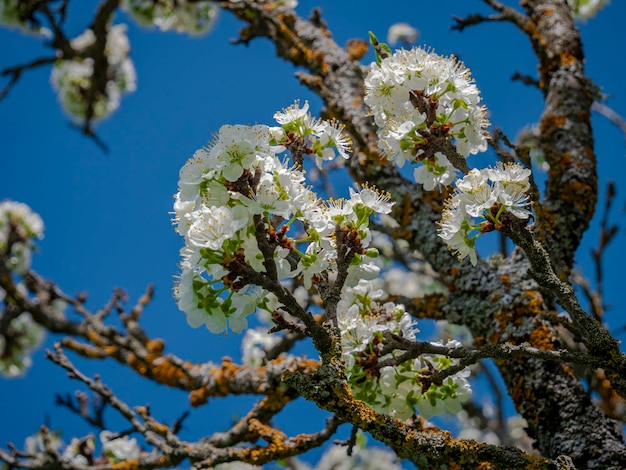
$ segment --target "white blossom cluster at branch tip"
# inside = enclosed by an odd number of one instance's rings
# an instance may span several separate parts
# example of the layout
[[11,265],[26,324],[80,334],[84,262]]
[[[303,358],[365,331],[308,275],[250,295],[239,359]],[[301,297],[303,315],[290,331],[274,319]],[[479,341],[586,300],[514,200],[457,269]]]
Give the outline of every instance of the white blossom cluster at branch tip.
[[18,27],[25,33],[41,34],[48,37],[51,33],[48,29],[40,26],[33,20],[33,13],[36,9],[38,2],[37,0],[0,0],[0,24],[11,27]]
[[[44,436],[41,429],[34,434],[29,436],[25,439],[24,448],[27,453],[32,455],[46,451],[46,447],[44,443]],[[45,438],[48,442],[49,447],[57,451],[63,446],[63,442],[60,436],[60,431],[47,431]]]
[[[404,420],[414,415],[417,409],[422,417],[426,419],[445,411],[458,412],[461,408],[461,403],[469,398],[471,391],[468,380],[469,369],[465,369],[445,379],[441,386],[427,382],[434,371],[440,371],[453,365],[457,362],[444,356],[424,355],[395,366],[376,367],[379,362],[396,357],[403,352],[396,351],[380,355],[384,333],[388,332],[409,340],[415,340],[416,328],[411,316],[406,312],[403,305],[388,302],[381,305],[378,301],[383,295],[383,290],[375,290],[371,281],[361,280],[358,285],[345,291],[337,307],[339,328],[341,335],[342,351],[349,382],[356,398],[364,401],[376,410]],[[447,342],[447,347],[461,347],[455,340]]]
[[[136,438],[131,438],[127,436],[120,436],[108,430],[102,430],[99,435],[101,446],[101,457],[95,457],[99,462],[113,464],[138,458],[141,452],[141,448]],[[94,455],[96,448],[96,438],[90,434],[81,438],[72,438],[71,442],[60,452],[62,457],[65,461],[74,465],[86,466],[93,465]],[[27,453],[33,455],[47,452],[41,430],[26,438],[25,447]],[[58,431],[46,431],[48,446],[59,452],[64,445]]]
[[257,273],[268,273],[267,264],[275,265],[277,279],[283,281],[300,278],[308,289],[321,274],[337,273],[337,246],[343,236],[352,249],[347,283],[356,283],[359,278],[372,278],[378,276],[378,269],[371,260],[378,253],[367,249],[371,236],[368,227],[370,215],[390,212],[392,204],[387,195],[366,187],[358,191],[350,190],[350,199],[323,201],[306,185],[305,176],[299,165],[291,165],[283,154],[286,149],[315,157],[319,164],[336,156],[347,156],[349,144],[338,125],[311,117],[306,104],[302,109],[296,104],[274,115],[280,127],[233,125],[222,126],[213,142],[208,147],[198,150],[180,171],[179,189],[174,206],[175,224],[186,242],[182,252],[181,273],[174,291],[180,309],[186,313],[188,323],[193,327],[204,325],[215,334],[228,330],[240,332],[247,327],[246,317],[258,308],[273,312],[281,305],[252,279]]
[[568,3],[573,13],[575,19],[584,21],[591,18],[595,17],[598,11],[602,8],[610,3],[610,0],[568,0]]
[[[25,272],[30,268],[31,254],[33,247],[34,249],[33,240],[43,238],[43,222],[40,216],[31,210],[29,206],[23,203],[7,200],[0,202],[0,251],[8,260],[7,268],[20,274]],[[10,253],[5,253],[9,248],[10,243]]]
[[135,21],[144,26],[156,26],[162,31],[175,31],[181,33],[188,33],[192,35],[201,35],[210,31],[217,16],[218,8],[215,2],[206,0],[193,2],[186,0],[124,0],[121,8],[128,12]]
[[530,186],[529,179],[531,171],[515,163],[503,164],[499,162],[496,167],[480,170],[474,169],[461,179],[457,180],[455,193],[446,201],[439,229],[439,235],[458,256],[460,260],[468,256],[473,265],[477,265],[477,257],[475,249],[475,242],[477,237],[484,233],[498,228],[499,220],[502,213],[507,212],[520,219],[527,219],[532,215],[528,207],[530,203],[527,193]]
[[[32,317],[27,313],[22,313],[16,318],[12,320],[6,334],[0,334],[0,375],[7,377],[15,377],[23,375],[32,364],[31,354],[40,345],[45,336],[45,332],[43,328],[32,320]],[[0,319],[2,319],[3,314],[0,314]]]
[[400,22],[392,25],[389,29],[387,35],[387,42],[393,46],[399,42],[405,44],[409,44],[414,43],[417,39],[419,35],[418,30],[409,24],[404,22]]
[[[449,185],[455,178],[455,170],[440,148],[443,143],[449,143],[451,149],[463,157],[485,151],[487,147],[487,134],[485,129],[488,125],[478,89],[471,78],[469,70],[454,57],[443,57],[420,48],[408,50],[399,50],[371,66],[365,81],[366,92],[365,103],[369,106],[378,127],[379,147],[389,160],[401,167],[408,161],[412,164],[420,164],[414,175],[417,182],[423,184],[426,190],[430,190],[441,185]],[[432,146],[439,141],[439,147]]]
[[[130,46],[126,33],[126,25],[111,25],[107,34],[104,54],[108,63],[108,67],[105,75],[107,79],[104,90],[99,89],[94,77],[95,58],[96,38],[93,30],[89,29],[71,41],[72,47],[79,55],[69,60],[61,58],[57,61],[52,69],[51,78],[52,87],[58,92],[60,102],[65,110],[80,123],[90,117],[91,122],[104,118],[114,111],[119,107],[122,93],[136,91],[136,74],[134,66],[129,57]],[[91,116],[88,116],[90,102],[92,107]]]
[[[287,108],[275,113],[274,118],[282,127],[276,131],[286,133],[288,137],[299,137],[307,143],[312,153],[315,157],[316,164],[321,170],[323,161],[333,160],[336,154],[347,160],[351,149],[351,142],[349,138],[343,131],[343,126],[336,121],[327,121],[315,118],[308,112],[309,106],[307,101],[301,109],[298,102],[296,102]],[[279,134],[274,137],[286,138],[284,134]]]
[[[12,274],[23,275],[30,269],[32,252],[35,248],[33,240],[43,238],[43,232],[44,226],[41,217],[26,204],[9,200],[0,202],[0,256],[5,266]],[[0,374],[9,377],[19,376],[25,373],[32,363],[31,354],[42,343],[45,333],[43,327],[36,323],[29,313],[23,312],[10,320],[0,333]],[[4,315],[8,315],[2,304],[7,301],[7,293],[0,287],[0,322],[5,323]],[[27,296],[27,289],[22,281],[13,284],[20,295]],[[52,307],[60,310],[64,309],[64,303],[58,299],[52,302]]]
[[128,437],[129,436],[116,437],[116,434],[106,430],[101,432],[99,436],[102,444],[102,453],[108,457],[109,462],[114,463],[137,458],[141,452],[141,449],[136,439]]

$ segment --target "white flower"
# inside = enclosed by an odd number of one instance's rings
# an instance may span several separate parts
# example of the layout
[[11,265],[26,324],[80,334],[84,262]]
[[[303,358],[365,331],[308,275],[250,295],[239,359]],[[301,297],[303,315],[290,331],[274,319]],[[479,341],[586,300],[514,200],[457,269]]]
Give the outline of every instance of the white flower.
[[[366,92],[365,101],[374,116],[374,120],[379,127],[378,131],[380,148],[389,159],[400,166],[407,160],[417,163],[427,142],[419,131],[430,132],[430,127],[435,126],[445,127],[447,133],[459,154],[465,157],[486,150],[487,144],[485,109],[480,103],[480,94],[472,80],[468,69],[454,57],[443,57],[419,48],[408,50],[398,50],[392,55],[383,59],[379,64],[373,64],[365,80]],[[411,95],[424,97],[425,103],[436,103],[434,121],[426,122],[427,114],[419,110],[419,105],[411,101]],[[434,187],[443,181],[452,179],[450,175],[446,175],[438,181],[429,181],[426,168],[415,174],[426,185]],[[442,173],[429,171],[438,175]]]
[[496,228],[501,213],[505,211],[521,219],[527,219],[531,216],[531,212],[528,208],[530,204],[527,193],[530,186],[529,179],[531,172],[517,164],[499,164],[495,167],[482,170],[473,169],[461,179],[456,182],[456,193],[446,201],[439,229],[439,236],[446,241],[451,250],[457,253],[460,260],[469,255],[473,265],[477,264],[477,258],[474,247],[476,238],[483,232],[482,227],[486,227],[490,230]]
[[129,13],[140,24],[146,26],[156,26],[163,31],[176,31],[181,33],[185,32],[194,35],[200,35],[209,31],[213,25],[217,15],[218,9],[214,2],[204,0],[193,2],[186,0],[124,0],[121,7]]
[[71,442],[62,453],[62,458],[75,465],[86,466],[90,465],[85,455],[92,455],[95,447],[95,441],[94,436],[90,435],[83,438],[72,438]]
[[573,12],[576,19],[584,21],[591,18],[595,16],[599,10],[610,3],[609,0],[568,0],[568,3]]
[[349,188],[350,195],[350,199],[353,204],[359,203],[371,209],[376,213],[384,214],[388,214],[391,212],[394,202],[390,200],[392,196],[388,193],[378,191],[372,188],[364,187],[358,193],[351,188]]
[[[90,103],[88,97],[92,96],[90,120],[94,121],[105,117],[118,108],[122,93],[136,91],[136,74],[133,64],[129,57],[130,48],[126,32],[126,25],[114,25],[108,30],[105,50],[108,66],[106,73],[107,81],[104,90],[96,89],[97,84],[93,83],[94,63],[93,57],[75,58],[68,60],[60,60],[56,62],[52,70],[50,79],[53,87],[58,93],[61,104],[70,115],[80,121],[85,120]],[[89,48],[94,44],[96,39],[93,31],[89,28],[81,35],[71,40],[71,44],[74,49],[84,54],[89,54]]]
[[215,158],[222,175],[228,181],[233,182],[240,178],[245,170],[250,170],[257,161],[273,155],[270,145],[269,127],[261,125],[250,126],[238,125],[225,125],[220,128],[218,137],[210,149],[211,158]]
[[115,433],[105,430],[100,433],[100,439],[103,445],[103,453],[109,456],[110,460],[114,463],[137,458],[140,454],[141,450],[136,439],[126,436],[115,438],[114,439]]
[[414,171],[414,178],[417,183],[423,185],[425,191],[430,191],[441,186],[447,186],[451,184],[456,177],[456,170],[454,167],[443,154],[437,152],[434,157],[434,161],[423,161]]
[[212,250],[220,250],[223,244],[227,239],[231,239],[237,232],[248,224],[249,216],[248,212],[244,206],[236,206],[231,209],[225,206],[219,207],[211,206],[210,208],[203,207],[191,214],[192,221],[187,234],[188,241],[193,247],[200,248],[208,248]]
[[297,130],[301,130],[301,136],[308,135],[313,130],[310,125],[316,122],[314,121],[308,111],[309,105],[307,100],[301,109],[297,100],[296,102],[283,110],[274,114],[274,119],[285,128]]
[[[2,334],[0,337],[0,375],[7,377],[16,377],[25,374],[28,369],[32,364],[31,358],[33,351],[39,347],[45,336],[45,330],[39,324],[34,321],[29,313],[23,313],[11,321],[10,326],[15,335],[11,342],[7,342]],[[17,288],[20,290],[25,290],[24,285],[20,283]]]
[[409,24],[404,22],[400,22],[392,25],[389,29],[387,35],[387,42],[392,45],[394,45],[399,42],[406,44],[414,43],[417,39],[419,35],[418,30]]

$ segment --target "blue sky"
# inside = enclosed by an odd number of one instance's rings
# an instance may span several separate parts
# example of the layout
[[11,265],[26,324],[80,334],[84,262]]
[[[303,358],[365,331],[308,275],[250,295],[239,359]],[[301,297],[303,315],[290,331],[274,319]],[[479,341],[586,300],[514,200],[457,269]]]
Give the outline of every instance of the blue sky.
[[[261,38],[248,47],[230,45],[241,24],[228,14],[221,14],[211,34],[200,38],[139,28],[122,15],[115,22],[127,22],[138,79],[138,91],[123,98],[121,108],[98,126],[98,133],[111,149],[107,155],[69,126],[49,83],[49,67],[28,72],[0,105],[0,200],[9,198],[27,203],[45,219],[46,231],[33,265],[44,277],[52,279],[68,293],[88,292],[90,308],[97,309],[107,300],[115,287],[123,287],[134,302],[150,282],[156,286],[155,300],[144,314],[144,326],[152,337],[164,337],[169,350],[190,361],[218,361],[224,354],[239,359],[238,335],[216,337],[203,329],[191,330],[170,295],[182,242],[171,226],[169,215],[181,165],[225,123],[271,123],[273,113],[299,99],[309,99],[314,113],[320,110],[320,102],[294,79],[295,68],[275,56],[272,44]],[[472,71],[490,113],[490,120],[512,137],[525,125],[536,122],[541,112],[541,96],[537,91],[508,79],[516,71],[533,75],[537,66],[527,39],[508,24],[481,25],[461,33],[450,31],[451,16],[486,10],[478,0],[442,2],[436,11],[431,1],[335,2],[329,0],[317,2],[301,1],[297,11],[306,17],[314,6],[319,6],[338,44],[353,38],[366,38],[369,29],[383,39],[390,24],[406,20],[422,32],[417,44],[431,47],[440,54],[457,53]],[[11,440],[18,446],[46,420],[55,428],[63,428],[67,442],[72,433],[84,435],[90,430],[68,412],[54,407],[54,393],[71,393],[81,385],[66,378],[65,373],[45,360],[42,348],[35,356],[33,366],[25,378],[0,381],[0,446]],[[594,19],[581,25],[589,74],[610,98],[606,103],[621,114],[626,114],[626,92],[623,87],[626,65],[622,59],[626,38],[624,2],[615,1]],[[77,361],[88,374],[98,373],[129,405],[151,404],[155,417],[171,422],[189,407],[184,393],[150,385],[130,371],[106,363]],[[611,221],[624,224],[624,198],[619,185],[626,175],[626,148],[624,135],[605,119],[595,114],[593,120],[602,189],[608,177],[618,182],[618,197]],[[253,401],[248,397],[213,401],[193,414],[188,420],[188,438],[227,427],[233,415],[247,411],[241,405]],[[620,324],[624,233],[620,233],[606,254],[605,299],[613,307],[606,316],[611,326]],[[0,69],[49,54],[36,39],[12,30],[0,29]],[[281,421],[291,433],[318,430],[322,420],[310,404],[304,404],[304,414],[287,412]],[[72,2],[68,24],[72,35],[79,35],[89,23],[96,1]],[[596,244],[598,233],[595,227],[588,232],[579,251],[580,267],[591,274],[588,252]],[[121,430],[125,425],[110,412],[110,426]],[[478,166],[486,164],[490,157],[478,157],[472,163]]]

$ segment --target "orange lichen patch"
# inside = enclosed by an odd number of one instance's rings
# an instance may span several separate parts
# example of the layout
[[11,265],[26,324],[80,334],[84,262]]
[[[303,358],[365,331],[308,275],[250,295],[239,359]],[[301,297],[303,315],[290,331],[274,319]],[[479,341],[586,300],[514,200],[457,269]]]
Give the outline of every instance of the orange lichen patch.
[[538,315],[543,313],[543,296],[539,292],[531,290],[524,291],[527,300],[527,304],[530,308],[532,313]]
[[504,287],[510,287],[510,276],[506,274],[504,274],[500,276],[500,279]]
[[412,304],[413,308],[411,313],[420,319],[425,318],[439,320],[443,320],[445,317],[441,310],[442,303],[445,297],[442,293],[435,293],[433,294],[428,294],[413,300]]
[[262,408],[274,413],[279,411],[284,408],[285,405],[291,401],[291,400],[285,393],[281,393],[280,390],[275,393],[266,397],[260,401],[260,405]]
[[93,343],[96,347],[101,347],[106,344],[106,343],[105,339],[93,330],[94,329],[88,328],[86,334],[86,338]]
[[567,364],[563,364],[562,367],[565,373],[566,373],[572,377],[573,378],[575,378],[575,374],[573,369]]
[[347,41],[346,50],[351,60],[359,60],[364,57],[368,50],[369,46],[368,42],[362,39],[351,39]]
[[206,403],[208,399],[211,395],[211,391],[208,388],[204,387],[199,389],[194,390],[189,393],[189,399],[191,407],[197,407],[202,405]]
[[524,404],[528,405],[528,404],[533,402],[533,395],[531,389],[525,385],[525,381],[524,377],[519,377],[515,386],[511,390],[511,396],[515,404]]
[[556,128],[560,128],[567,122],[567,118],[563,116],[558,116],[550,114],[545,114],[541,120],[540,127],[542,134],[548,133]]
[[409,195],[405,194],[401,202],[397,206],[396,211],[400,211],[399,218],[397,215],[396,218],[400,225],[397,230],[399,232],[396,238],[407,240],[411,240],[414,235],[408,228],[412,219],[414,212],[412,201]]
[[488,341],[491,344],[496,344],[501,342],[501,335],[499,331],[495,331],[494,329],[487,337]]
[[[267,372],[267,367],[252,368],[235,364],[230,358],[224,356],[221,366],[211,368],[209,374],[213,379],[214,387],[206,386],[193,390],[189,394],[189,398],[191,406],[196,407],[206,403],[209,397],[226,396],[235,392],[231,389],[231,385],[235,382],[239,373],[254,374],[258,375],[258,381],[259,389],[249,393],[265,394],[269,391],[265,390]],[[303,358],[295,364],[293,370],[309,374],[311,374],[319,367],[320,363],[315,360]],[[287,360],[281,357],[270,362],[273,364],[278,364]]]
[[263,423],[256,419],[251,419],[249,422],[249,430],[258,436],[269,442],[279,443],[285,440],[286,436],[283,432]]
[[78,342],[72,338],[65,338],[62,342],[63,346],[75,352],[84,357],[89,358],[103,358],[108,357],[107,351],[105,351],[101,348],[98,348],[93,346]]
[[530,333],[529,341],[532,346],[542,350],[554,350],[557,341],[557,337],[553,334],[550,328],[545,325],[539,325]]
[[572,54],[568,52],[563,52],[565,53],[560,54],[560,61],[561,65],[566,66],[576,63],[579,61],[577,57]]
[[163,352],[165,344],[163,340],[159,338],[156,339],[148,341],[145,346],[147,350],[151,353],[160,355]]
[[626,400],[615,392],[610,382],[616,378],[613,376],[607,377],[603,370],[595,370],[595,378],[598,384],[593,388],[600,394],[600,405],[605,413],[609,416],[615,419],[623,419],[624,412],[622,411],[626,403]]
[[139,469],[139,459],[135,458],[136,459],[131,459],[112,463],[112,469],[115,470],[134,470]]

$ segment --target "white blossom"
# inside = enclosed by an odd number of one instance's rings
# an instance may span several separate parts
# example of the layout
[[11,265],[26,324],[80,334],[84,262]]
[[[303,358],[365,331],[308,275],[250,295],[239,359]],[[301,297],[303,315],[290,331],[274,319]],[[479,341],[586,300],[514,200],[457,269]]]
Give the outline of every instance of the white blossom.
[[192,35],[201,35],[207,33],[212,27],[217,16],[218,8],[213,1],[204,0],[193,2],[186,0],[124,0],[121,7],[130,14],[136,22],[144,26],[155,26],[164,31],[175,31],[181,33],[188,33]]
[[106,39],[105,54],[108,64],[106,85],[104,90],[98,90],[93,80],[94,66],[94,59],[89,52],[96,40],[94,32],[90,29],[86,30],[83,34],[71,40],[72,48],[88,57],[78,57],[58,60],[53,67],[50,79],[53,87],[58,93],[60,101],[63,107],[71,116],[79,121],[87,119],[88,108],[91,102],[91,114],[90,119],[94,121],[105,117],[118,108],[122,93],[136,91],[136,74],[133,64],[129,57],[130,47],[126,33],[126,25],[114,25],[109,28]]
[[409,24],[402,22],[391,25],[387,34],[387,42],[392,45],[394,45],[399,42],[406,44],[410,44],[415,42],[418,38],[419,34],[418,30]]
[[530,187],[529,179],[531,171],[516,164],[506,164],[498,163],[497,166],[481,170],[473,169],[461,179],[456,181],[456,192],[446,201],[439,227],[439,236],[444,239],[451,250],[456,253],[459,259],[469,256],[472,264],[477,265],[477,256],[475,250],[475,239],[484,232],[484,227],[496,228],[501,212],[507,212],[520,219],[528,219],[532,214],[529,208],[530,203],[527,192]]
[[125,436],[116,438],[114,433],[105,430],[101,432],[99,436],[103,446],[102,449],[103,454],[107,455],[112,462],[114,463],[137,458],[140,454],[141,450],[136,439]]
[[568,0],[568,3],[576,19],[584,21],[591,18],[595,17],[598,11],[602,8],[611,2],[608,0]]
[[[454,57],[443,57],[420,48],[408,50],[399,50],[371,66],[365,81],[366,90],[365,103],[369,106],[378,127],[379,147],[390,160],[401,167],[407,160],[414,164],[420,163],[427,142],[423,133],[430,133],[434,128],[443,129],[458,152],[463,157],[485,151],[487,147],[485,108],[481,104],[480,94],[466,67]],[[423,163],[428,168],[415,172],[415,178],[428,189],[452,183],[454,170],[442,154],[438,155]],[[416,103],[411,101],[411,96],[417,97],[422,96],[425,103],[437,104],[432,117]]]

